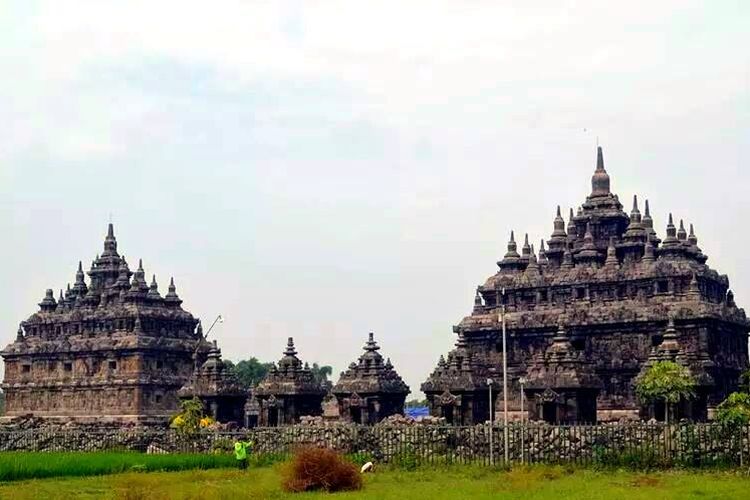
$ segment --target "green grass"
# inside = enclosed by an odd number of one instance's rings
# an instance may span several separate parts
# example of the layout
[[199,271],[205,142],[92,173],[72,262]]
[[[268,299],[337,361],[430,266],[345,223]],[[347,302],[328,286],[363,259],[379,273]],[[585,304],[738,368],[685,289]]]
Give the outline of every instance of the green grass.
[[0,456],[0,481],[11,481],[25,479],[65,476],[86,476],[119,473],[131,471],[175,471],[193,469],[206,469],[237,466],[233,455],[182,454],[150,455],[132,452],[68,453],[46,452],[2,452]]
[[184,471],[180,472],[132,473],[84,478],[64,478],[15,482],[0,485],[0,498],[17,500],[62,498],[67,499],[163,500],[182,499],[274,499],[295,498],[303,500],[318,499],[377,499],[482,500],[486,499],[507,500],[523,499],[528,500],[668,500],[747,499],[750,495],[750,477],[740,473],[675,471],[644,474],[619,470],[601,471],[568,469],[561,467],[519,467],[507,473],[487,468],[458,466],[432,469],[420,468],[415,471],[380,469],[366,477],[363,491],[332,494],[321,493],[287,494],[281,490],[280,465],[272,467],[255,468],[246,472],[230,469]]

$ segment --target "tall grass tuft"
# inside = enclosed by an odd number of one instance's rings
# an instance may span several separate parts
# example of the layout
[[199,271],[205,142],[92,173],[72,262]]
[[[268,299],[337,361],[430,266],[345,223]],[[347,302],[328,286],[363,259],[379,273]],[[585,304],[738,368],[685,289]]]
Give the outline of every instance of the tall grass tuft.
[[135,452],[96,452],[92,453],[80,452],[59,453],[55,452],[2,452],[0,456],[0,481],[11,481],[24,479],[45,478],[63,476],[78,476],[101,475],[125,472],[172,471],[195,469],[207,469],[236,466],[236,461],[232,455],[182,454],[148,455]]

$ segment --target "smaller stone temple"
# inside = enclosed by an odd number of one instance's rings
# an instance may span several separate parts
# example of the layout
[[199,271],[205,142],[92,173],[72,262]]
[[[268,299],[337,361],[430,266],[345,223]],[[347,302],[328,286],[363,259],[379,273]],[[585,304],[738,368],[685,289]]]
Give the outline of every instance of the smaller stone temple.
[[191,378],[178,392],[178,396],[181,400],[197,398],[202,402],[209,415],[217,421],[223,423],[233,423],[240,425],[244,419],[244,406],[248,396],[239,381],[226,367],[222,359],[220,350],[215,339],[212,346],[208,352],[206,361],[200,367],[196,368]]
[[435,369],[428,380],[422,385],[422,390],[429,394],[437,394],[428,400],[431,415],[445,418],[446,423],[456,425],[470,425],[481,421],[475,421],[475,415],[489,414],[489,387],[486,381],[494,375],[483,366],[477,366],[473,354],[467,347],[467,342],[463,333],[459,332],[457,341],[454,350],[448,353],[447,360],[441,356]]
[[341,420],[363,424],[374,424],[389,416],[396,414],[403,414],[405,400],[410,391],[408,387],[392,366],[390,359],[385,360],[379,352],[380,346],[375,342],[373,333],[369,333],[369,338],[364,347],[365,352],[361,355],[356,363],[352,363],[346,371],[341,373],[339,380],[334,386],[332,391],[338,402]]
[[293,338],[289,336],[286,348],[278,364],[273,366],[261,382],[255,387],[245,408],[246,412],[246,427],[291,425],[299,422],[301,416],[318,416],[322,414],[322,402],[327,392],[325,388],[314,376],[308,364],[304,363],[297,357],[298,353],[295,348]]

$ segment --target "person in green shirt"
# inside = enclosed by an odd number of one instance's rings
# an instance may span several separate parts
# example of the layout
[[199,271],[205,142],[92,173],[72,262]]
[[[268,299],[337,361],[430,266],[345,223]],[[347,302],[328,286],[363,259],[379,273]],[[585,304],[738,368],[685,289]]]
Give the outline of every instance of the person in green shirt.
[[234,450],[236,461],[237,459],[238,468],[242,470],[247,469],[248,461],[248,448],[252,447],[252,442],[239,440],[234,443]]

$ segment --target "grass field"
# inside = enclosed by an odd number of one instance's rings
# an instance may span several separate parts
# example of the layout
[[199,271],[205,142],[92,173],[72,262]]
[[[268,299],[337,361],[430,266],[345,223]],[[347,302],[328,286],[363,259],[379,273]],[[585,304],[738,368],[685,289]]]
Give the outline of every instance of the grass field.
[[231,469],[199,470],[176,472],[130,473],[83,478],[65,478],[34,480],[0,484],[0,498],[17,500],[32,499],[111,499],[131,500],[152,499],[279,499],[288,498],[311,499],[440,499],[555,500],[586,500],[745,499],[750,498],[750,477],[736,473],[663,472],[646,474],[621,471],[597,472],[589,470],[570,470],[554,467],[517,468],[510,472],[495,471],[486,468],[456,467],[441,469],[421,469],[416,471],[380,470],[366,477],[363,491],[332,494],[321,493],[287,494],[280,489],[280,466],[254,468],[246,472]]
[[126,452],[77,453],[5,452],[0,454],[0,481],[10,481],[35,478],[46,478],[62,476],[87,476],[135,471],[174,471],[194,469],[209,469],[223,467],[235,467],[234,456],[228,455],[190,454],[148,455],[140,453]]

